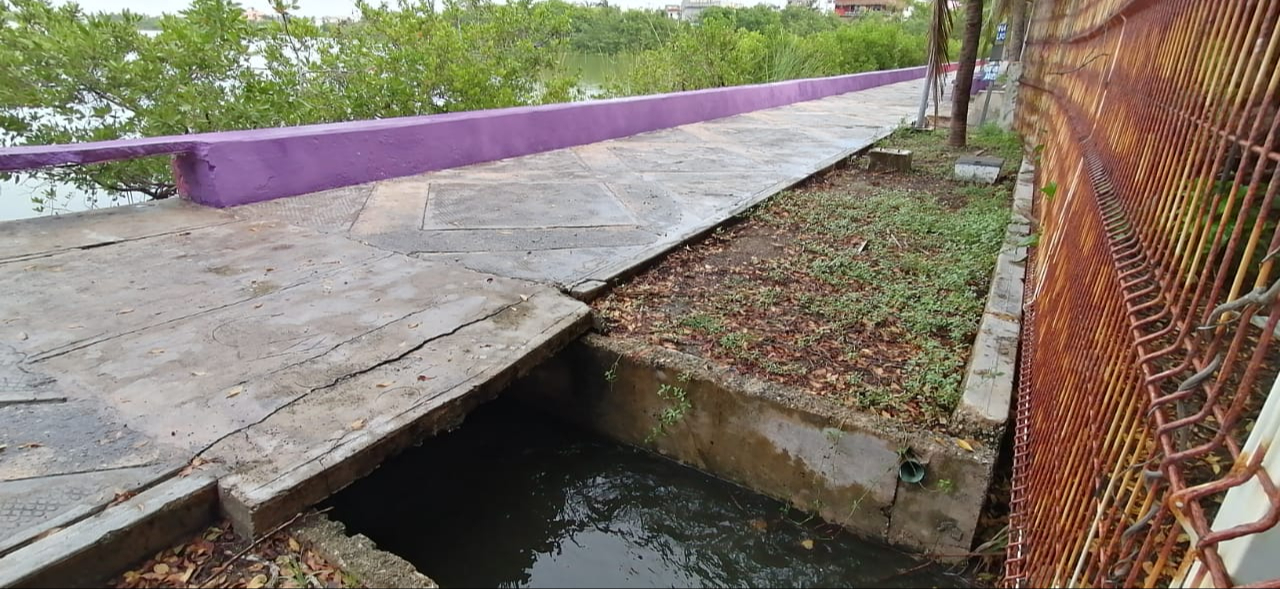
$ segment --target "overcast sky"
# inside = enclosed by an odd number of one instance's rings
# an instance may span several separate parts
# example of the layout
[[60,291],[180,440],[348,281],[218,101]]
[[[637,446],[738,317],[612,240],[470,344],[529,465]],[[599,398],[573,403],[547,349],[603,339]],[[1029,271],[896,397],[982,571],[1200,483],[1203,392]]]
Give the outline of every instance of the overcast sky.
[[[126,8],[132,11],[144,14],[155,14],[178,11],[188,5],[189,0],[149,0],[142,2],[135,0],[78,0],[78,4],[90,12],[105,11],[116,12]],[[354,0],[299,0],[301,16],[348,16],[354,14]],[[670,3],[675,4],[678,0],[669,1],[663,0],[610,0],[611,4],[629,8],[651,7],[656,8]],[[239,0],[244,7],[266,11],[269,5],[268,0]],[[746,0],[743,4],[764,3],[782,5],[782,0]]]

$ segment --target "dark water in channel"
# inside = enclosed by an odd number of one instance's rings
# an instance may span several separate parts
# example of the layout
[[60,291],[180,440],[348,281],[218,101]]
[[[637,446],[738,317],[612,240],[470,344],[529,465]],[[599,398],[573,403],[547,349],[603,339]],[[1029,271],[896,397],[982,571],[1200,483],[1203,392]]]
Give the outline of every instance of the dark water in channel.
[[444,587],[963,587],[963,581],[892,549],[866,543],[792,510],[775,501],[653,455],[606,441],[506,402],[496,402],[474,413],[458,431],[433,439],[399,457],[333,499],[331,516],[375,540],[380,547],[400,555]]

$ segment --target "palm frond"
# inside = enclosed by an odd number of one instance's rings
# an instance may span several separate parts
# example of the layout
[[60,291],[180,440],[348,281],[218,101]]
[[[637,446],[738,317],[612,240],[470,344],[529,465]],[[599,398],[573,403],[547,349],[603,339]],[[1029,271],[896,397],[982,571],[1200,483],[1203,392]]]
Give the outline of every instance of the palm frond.
[[929,68],[927,74],[931,82],[934,95],[935,117],[938,106],[942,101],[943,87],[946,66],[950,63],[949,46],[954,21],[950,0],[932,0],[932,5],[929,32],[928,60]]

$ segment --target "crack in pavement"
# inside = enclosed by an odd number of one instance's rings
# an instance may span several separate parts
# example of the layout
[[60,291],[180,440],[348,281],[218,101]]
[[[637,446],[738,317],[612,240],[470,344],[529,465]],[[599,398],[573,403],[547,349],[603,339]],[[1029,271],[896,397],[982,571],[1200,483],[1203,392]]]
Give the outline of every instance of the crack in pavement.
[[171,231],[136,237],[111,240],[78,246],[74,246],[42,252],[20,255],[8,258],[0,258],[0,265],[46,258],[72,252],[82,251],[126,243],[169,236],[241,222],[241,220],[233,218],[222,222],[182,228]]
[[[396,363],[412,354],[417,352],[432,342],[454,335],[466,327],[486,321],[527,301],[521,300],[503,306],[472,320],[460,324],[446,332],[429,337],[411,348],[392,357],[385,359],[365,368],[338,376],[331,382],[322,386],[313,388],[284,404],[274,409],[255,421],[234,431],[223,435],[194,454],[200,457],[233,435],[243,433],[265,422],[274,416],[316,393],[330,389],[342,383],[387,365]],[[394,321],[362,335],[366,335],[395,322]],[[357,336],[346,341],[352,341],[362,336]],[[343,344],[332,348],[336,349]]]
[[[103,337],[95,336],[78,340],[33,356],[29,362],[33,363],[42,362],[87,348],[92,346],[139,333],[151,329],[162,328],[178,322],[203,316],[242,304],[288,291],[345,271],[349,267],[338,267],[326,272],[319,272],[269,293],[252,296],[176,317],[154,324],[144,326]],[[372,264],[393,257],[396,253],[387,253],[386,255],[369,259],[367,263]]]
[[[420,398],[408,407],[394,414],[389,420],[393,421],[413,413],[422,407],[459,388],[479,380],[483,383],[490,381],[492,373],[503,371],[518,365],[513,363],[509,365],[495,365],[473,374],[466,374],[453,383],[445,387],[435,394]],[[329,455],[351,441],[344,432],[343,436],[333,440],[330,446],[319,454],[303,461],[277,474],[269,480],[253,487],[246,492],[251,493],[269,486],[314,462],[322,463]],[[553,322],[538,332],[538,337],[550,332],[560,332],[581,319],[579,315],[572,315]],[[476,321],[458,327],[455,332],[480,322]],[[499,310],[489,316],[495,316],[503,311]],[[511,308],[521,303],[517,303],[506,307]],[[529,354],[523,354],[519,358],[525,358]],[[530,341],[540,338],[530,337]]]

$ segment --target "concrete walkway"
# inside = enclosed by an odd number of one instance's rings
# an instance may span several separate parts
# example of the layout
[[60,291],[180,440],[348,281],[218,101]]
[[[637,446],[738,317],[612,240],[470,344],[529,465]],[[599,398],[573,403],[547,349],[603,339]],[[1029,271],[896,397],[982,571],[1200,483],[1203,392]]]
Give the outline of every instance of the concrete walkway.
[[441,428],[450,427],[520,373],[585,331],[589,322],[587,306],[557,292],[558,287],[585,297],[639,265],[887,134],[910,113],[921,82],[912,82],[570,149],[229,209],[210,209],[178,201],[0,224],[0,424],[0,556],[0,585],[7,585],[49,555],[48,542],[76,537],[63,527],[93,531],[78,541],[94,543],[127,506],[159,510],[185,497],[214,497],[244,531],[262,532],[364,475],[389,455]]
[[654,257],[884,137],[915,112],[922,81],[884,86],[864,91],[573,148],[272,201],[230,209],[245,219],[276,218],[329,233],[343,234],[379,248],[426,259],[454,262],[475,270],[552,284],[584,297]]

